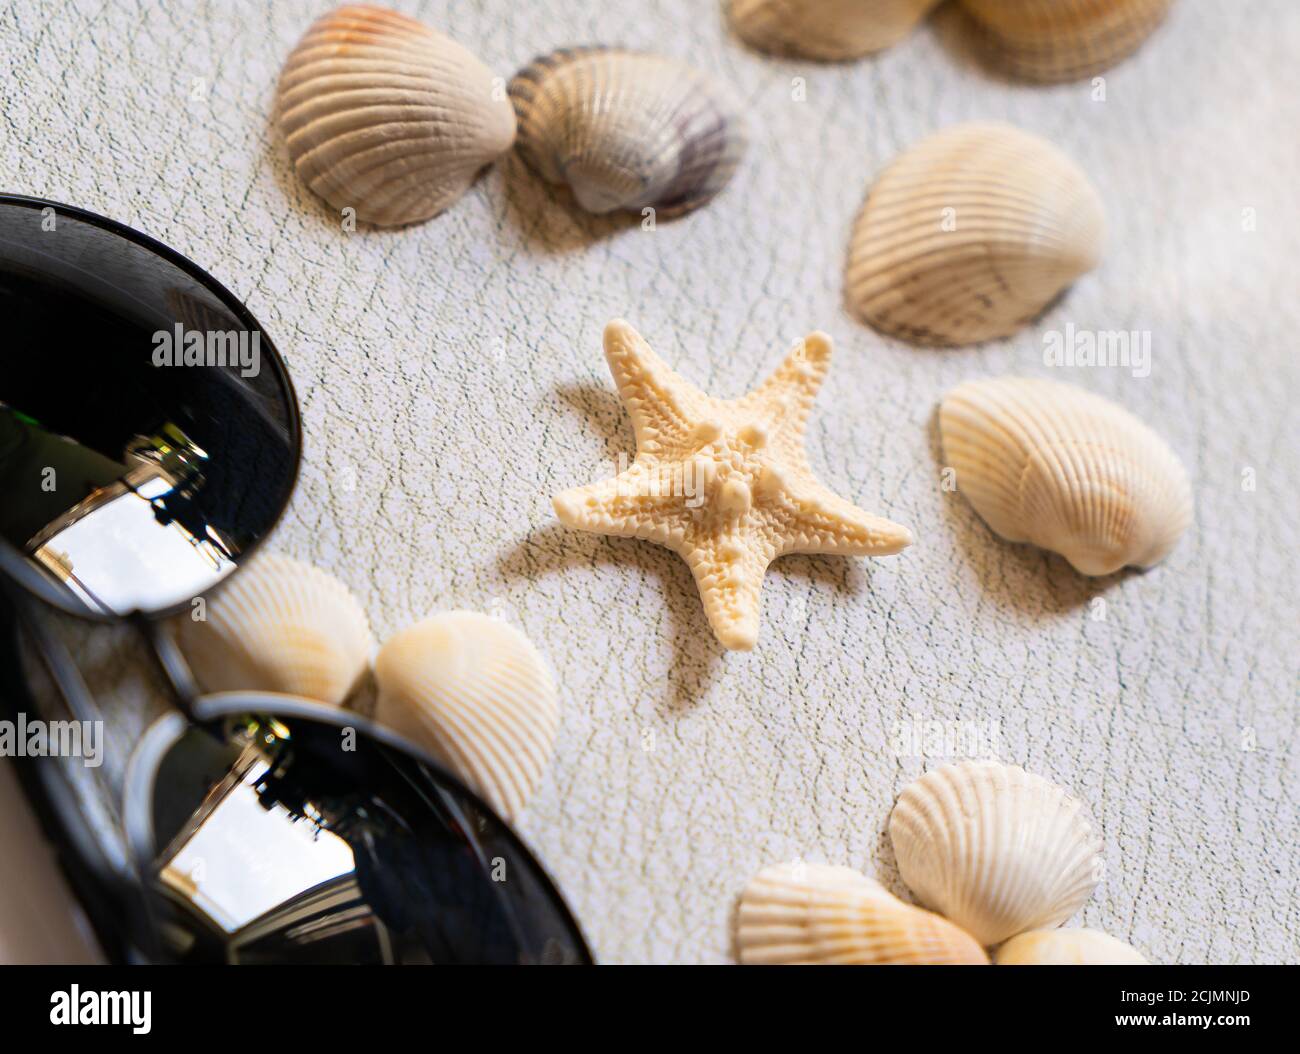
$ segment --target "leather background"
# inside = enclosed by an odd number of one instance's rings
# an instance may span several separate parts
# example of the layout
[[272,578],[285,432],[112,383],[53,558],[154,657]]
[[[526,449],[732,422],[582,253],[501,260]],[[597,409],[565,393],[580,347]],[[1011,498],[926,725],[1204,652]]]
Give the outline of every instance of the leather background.
[[[754,869],[793,856],[864,867],[902,894],[884,827],[898,789],[946,756],[895,756],[890,737],[915,721],[999,723],[998,755],[1065,784],[1086,799],[1105,836],[1107,876],[1077,921],[1131,941],[1157,962],[1294,961],[1300,933],[1296,751],[1300,502],[1296,275],[1300,4],[1182,1],[1142,53],[1106,75],[1106,101],[1093,101],[1089,83],[1048,88],[1010,84],[975,61],[961,16],[944,9],[904,43],[875,59],[835,67],[767,58],[740,46],[707,0],[402,2],[400,8],[450,32],[504,76],[553,45],[621,42],[683,57],[732,84],[752,119],[752,150],[732,186],[707,209],[657,228],[579,214],[511,157],[487,172],[450,212],[413,230],[349,232],[295,181],[267,122],[278,66],[323,2],[13,2],[0,5],[0,186],[83,206],[134,225],[195,259],[242,297],[287,357],[302,404],[307,450],[297,494],[271,545],[334,571],[364,600],[380,640],[429,611],[458,607],[496,610],[525,629],[552,661],[563,689],[564,720],[555,763],[520,826],[565,890],[601,961],[727,961],[734,897]],[[710,636],[686,564],[664,549],[561,530],[548,505],[553,491],[609,474],[634,442],[599,353],[602,324],[621,314],[667,359],[713,394],[738,395],[760,380],[794,338],[820,327],[838,346],[808,437],[813,467],[837,492],[915,529],[915,547],[890,559],[787,558],[768,574],[761,642],[752,654],[725,654]],[[1109,241],[1102,265],[1016,338],[971,349],[921,350],[883,338],[848,318],[841,301],[846,233],[873,176],[898,150],[948,122],[1004,118],[1056,141],[1090,173],[1108,208]],[[1167,563],[1150,573],[1089,582],[1056,557],[996,540],[959,496],[942,492],[934,406],[961,379],[1009,372],[1062,377],[1123,402],[1166,436],[1194,477],[1197,522]],[[1041,334],[1065,327],[1150,330],[1153,372],[1045,367]],[[93,682],[114,709],[110,776],[152,705],[138,673],[106,655],[109,633],[69,628]]]

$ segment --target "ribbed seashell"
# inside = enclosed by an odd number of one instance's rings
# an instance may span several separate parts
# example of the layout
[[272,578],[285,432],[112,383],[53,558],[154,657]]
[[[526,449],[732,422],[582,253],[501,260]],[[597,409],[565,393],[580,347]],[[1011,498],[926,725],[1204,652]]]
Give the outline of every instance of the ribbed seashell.
[[973,938],[941,917],[898,900],[872,880],[849,868],[815,864],[792,863],[768,866],[752,879],[740,897],[736,939],[739,960],[745,964],[986,964],[989,959]]
[[890,817],[889,831],[901,876],[921,904],[943,914],[988,947],[1030,929],[1057,926],[1080,908],[1101,878],[1101,842],[1081,803],[1052,783],[1021,768],[988,760],[949,765],[925,775],[904,788]]
[[335,209],[353,208],[358,219],[384,227],[426,220],[447,208],[465,192],[480,169],[511,148],[516,130],[513,108],[493,73],[464,47],[417,21],[380,7],[344,6],[316,20],[287,60],[279,83],[276,117],[298,176]]
[[1109,68],[1135,51],[1163,20],[1174,0],[962,0],[963,6],[983,32],[986,44],[996,63],[1015,76],[1038,82],[1059,82],[1083,78]]
[[343,583],[321,569],[283,555],[258,554],[191,613],[179,615],[174,623],[177,642],[201,688],[208,692],[244,690],[281,692],[335,705],[343,703],[366,670],[373,644],[369,623],[361,605]]
[[1129,944],[1101,932],[1087,929],[1054,929],[1030,931],[1012,938],[1002,945],[994,955],[997,965],[1145,965],[1149,962]]
[[472,612],[456,611],[433,616],[397,634],[380,649],[374,665],[378,687],[377,717],[448,764],[508,819],[518,814],[542,777],[555,745],[560,716],[555,684],[539,652],[521,632],[499,618]]
[[1192,496],[1186,472],[1166,443],[1136,416],[1106,399],[1069,384],[1039,379],[1004,378],[967,382],[948,392],[940,405],[939,424],[945,464],[954,470],[958,489],[996,533],[1010,541],[1031,543],[1062,555],[1085,575],[1106,575],[1128,565],[1147,569],[1166,557],[1192,520]]
[[847,299],[857,315],[881,332],[922,344],[961,345],[1007,336],[1035,317],[1074,280],[1094,267],[1100,258],[1104,229],[1103,205],[1085,175],[1065,154],[1045,140],[1005,124],[975,122],[945,128],[904,152],[885,169],[870,191],[851,236],[846,277]]
[[836,61],[857,58],[888,48],[910,33],[939,0],[731,0],[729,8],[731,22],[737,34],[749,44],[763,51],[828,61]]
[[690,67],[661,56],[598,46],[561,49],[538,59],[517,74],[509,86],[519,122],[518,152],[548,183],[567,185],[582,208],[595,214],[652,207],[662,215],[680,214],[708,202],[731,179],[747,144],[739,112],[713,81]]

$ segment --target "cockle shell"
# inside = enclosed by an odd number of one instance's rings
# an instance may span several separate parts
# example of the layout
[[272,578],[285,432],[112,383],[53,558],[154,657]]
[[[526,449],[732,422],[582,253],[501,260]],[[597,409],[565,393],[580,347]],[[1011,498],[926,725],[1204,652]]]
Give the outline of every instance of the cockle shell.
[[1005,378],[968,382],[950,391],[940,404],[939,421],[945,464],[954,470],[958,488],[995,533],[1013,542],[1028,542],[1062,554],[1080,573],[1105,576],[1125,566],[1151,567],[1168,554],[1192,520],[1192,497],[1186,472],[1166,443],[1137,417],[1110,401],[1069,384],[1039,379]]
[[939,916],[899,901],[875,882],[850,868],[813,864],[794,863],[769,866],[754,876],[740,897],[737,925],[737,951],[743,964],[986,964],[989,960],[981,947],[966,933]]
[[1144,965],[1149,962],[1135,949],[1126,943],[1101,932],[1087,929],[1054,929],[1026,932],[1010,939],[996,951],[995,960],[998,965]]
[[367,669],[373,643],[367,616],[346,585],[321,569],[283,555],[259,554],[192,612],[178,616],[174,623],[177,642],[201,688],[208,692],[243,690],[282,692],[330,704],[342,704]]
[[682,213],[706,203],[727,184],[738,164],[747,142],[739,112],[715,84],[698,71],[668,58],[615,48],[586,47],[561,49],[534,61],[515,76],[508,88],[519,120],[519,155],[550,184],[567,184],[583,209],[596,214],[652,207],[664,216]]
[[515,115],[500,80],[470,52],[447,37],[406,16],[378,7],[344,6],[316,20],[288,59],[280,80],[276,112],[296,172],[310,188],[337,209],[353,208],[357,219],[385,227],[426,220],[447,208],[465,192],[480,169],[508,150],[516,137]]
[[963,6],[982,31],[994,61],[1017,77],[1040,82],[1057,82],[1078,79],[1105,70],[1135,51],[1162,21],[1174,0],[962,0]]
[[847,299],[855,312],[880,332],[923,344],[961,345],[1007,336],[1036,316],[1066,287],[1099,262],[1105,220],[1100,199],[1082,171],[1057,148],[1043,139],[1005,124],[973,122],[945,128],[896,157],[872,187],[852,233],[846,275]]
[[769,52],[830,61],[857,58],[890,47],[909,34],[939,0],[731,0],[729,10],[731,23],[739,36],[754,47]]
[[377,715],[379,720],[421,745],[448,764],[508,819],[518,814],[540,781],[555,745],[560,716],[555,684],[539,652],[521,632],[499,618],[473,612],[455,611],[429,618],[397,634],[380,649],[374,665],[378,687]]
[[958,924],[987,947],[1028,930],[1059,925],[1083,905],[1100,879],[1101,843],[1080,802],[1052,783],[1021,768],[988,760],[946,766],[927,774],[904,788],[890,817],[889,831],[901,876],[920,902]]

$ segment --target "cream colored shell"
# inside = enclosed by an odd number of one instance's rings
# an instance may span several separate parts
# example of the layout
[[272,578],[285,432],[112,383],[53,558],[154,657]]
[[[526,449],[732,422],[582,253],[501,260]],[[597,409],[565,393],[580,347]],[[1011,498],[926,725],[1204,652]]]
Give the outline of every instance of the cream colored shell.
[[174,619],[175,637],[200,687],[207,692],[246,690],[281,692],[331,704],[342,704],[367,669],[373,643],[366,613],[342,581],[315,567],[280,554],[257,555],[201,604]]
[[1127,566],[1149,568],[1169,553],[1192,520],[1192,496],[1186,472],[1167,444],[1138,418],[1112,402],[1066,383],[1035,379],[1005,378],[968,382],[947,393],[940,406],[939,425],[945,464],[954,470],[958,489],[996,533],[1012,542],[1028,542],[1061,554],[1084,575],[1105,575]]
[[385,227],[427,220],[453,204],[468,188],[478,171],[511,148],[516,130],[514,113],[500,80],[462,45],[410,18],[382,8],[346,5],[316,20],[287,60],[280,81],[275,113],[298,177],[336,209],[354,208],[357,219]]
[[374,665],[378,687],[377,718],[446,762],[507,819],[517,816],[540,781],[554,749],[561,715],[554,682],[541,655],[524,634],[501,619],[473,612],[455,611],[431,617],[397,634],[380,649]]
[[1067,81],[1085,77],[1109,68],[1136,50],[1163,20],[1173,0],[962,0],[962,4],[983,33],[987,47],[997,65],[1017,76],[1039,82]]
[[939,0],[731,0],[729,7],[730,20],[737,34],[748,43],[763,51],[829,61],[857,58],[889,47],[908,35]]
[[981,946],[966,933],[939,916],[899,901],[876,883],[851,869],[824,865],[795,863],[768,866],[752,879],[741,895],[737,919],[737,953],[742,964],[984,964],[989,961]]
[[741,114],[719,86],[695,69],[661,56],[605,47],[562,49],[535,60],[513,78],[509,89],[519,119],[519,153],[547,182],[567,185],[582,208],[596,214],[650,207],[667,216],[686,212],[707,202],[729,182],[747,146]]
[[1087,929],[1054,929],[1026,932],[1010,939],[996,951],[995,960],[998,965],[1145,965],[1148,961],[1134,948],[1122,941],[1103,933]]
[[1101,877],[1101,842],[1081,803],[1053,784],[1020,768],[988,760],[950,765],[929,773],[905,787],[890,817],[889,831],[901,876],[920,902],[961,926],[986,947],[1027,930],[1057,926],[1081,908]]
[[854,312],[879,331],[921,344],[962,345],[1008,336],[1035,317],[1074,280],[1097,265],[1104,239],[1103,204],[1083,172],[1055,146],[1038,137],[1002,123],[967,123],[943,129],[903,153],[888,166],[871,189],[851,235],[846,274],[846,296]]
[[817,331],[798,343],[762,385],[738,400],[711,397],[671,370],[629,324],[616,318],[604,330],[604,350],[609,367],[635,429],[637,454],[631,465],[617,476],[560,493],[552,499],[559,520],[571,528],[651,541],[672,549],[690,564],[711,628],[724,647],[743,650],[754,647],[759,631],[762,587],[768,564],[787,552],[878,556],[897,553],[913,541],[909,529],[866,512],[833,493],[815,477],[804,449],[804,431],[814,400],[827,371],[832,349],[831,338]]

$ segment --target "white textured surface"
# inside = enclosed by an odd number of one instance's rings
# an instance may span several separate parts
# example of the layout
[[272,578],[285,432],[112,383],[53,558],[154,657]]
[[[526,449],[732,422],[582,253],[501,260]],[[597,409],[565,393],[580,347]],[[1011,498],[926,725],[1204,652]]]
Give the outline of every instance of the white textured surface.
[[[193,257],[244,298],[287,357],[303,405],[307,447],[301,485],[273,546],[335,571],[363,598],[380,639],[432,609],[496,606],[535,639],[557,669],[565,712],[557,759],[521,826],[556,876],[603,961],[725,961],[735,894],[761,865],[795,856],[864,868],[901,893],[884,826],[900,786],[939,759],[895,758],[889,736],[900,721],[1000,721],[1001,754],[1080,793],[1102,826],[1109,872],[1079,920],[1131,942],[1156,962],[1296,960],[1300,936],[1296,767],[1300,499],[1297,253],[1300,4],[1183,1],[1144,51],[1106,77],[1107,102],[1092,102],[1089,84],[1044,89],[1007,83],[972,61],[960,17],[948,9],[881,58],[835,67],[771,60],[736,44],[707,0],[401,3],[401,8],[449,31],[505,77],[543,49],[574,42],[630,43],[680,56],[731,82],[752,108],[754,144],[736,182],[707,209],[655,230],[577,215],[512,159],[488,173],[451,212],[414,230],[348,233],[295,183],[267,125],[277,67],[322,3],[33,3],[0,5],[0,185],[77,204],[133,224]],[[632,320],[662,355],[712,394],[739,395],[763,376],[793,339],[822,327],[839,343],[808,437],[812,464],[834,490],[917,531],[915,547],[885,561],[790,557],[768,575],[764,632],[755,653],[726,655],[709,634],[687,566],[667,550],[561,530],[548,505],[553,491],[608,475],[633,442],[598,350],[602,324],[616,314]],[[1111,236],[1102,265],[1019,338],[975,349],[930,352],[891,342],[849,320],[841,304],[845,239],[872,175],[899,150],[941,124],[986,117],[1008,119],[1059,144],[1090,173],[1108,207]],[[954,382],[1011,371],[1067,377],[1124,403],[1167,437],[1194,477],[1197,523],[1167,564],[1146,575],[1086,582],[1058,558],[996,541],[959,496],[941,492],[933,407]],[[1065,326],[1151,330],[1152,375],[1043,367],[1041,332]],[[807,101],[792,101],[791,78],[806,77]],[[1257,230],[1242,231],[1242,209],[1255,209]]]

